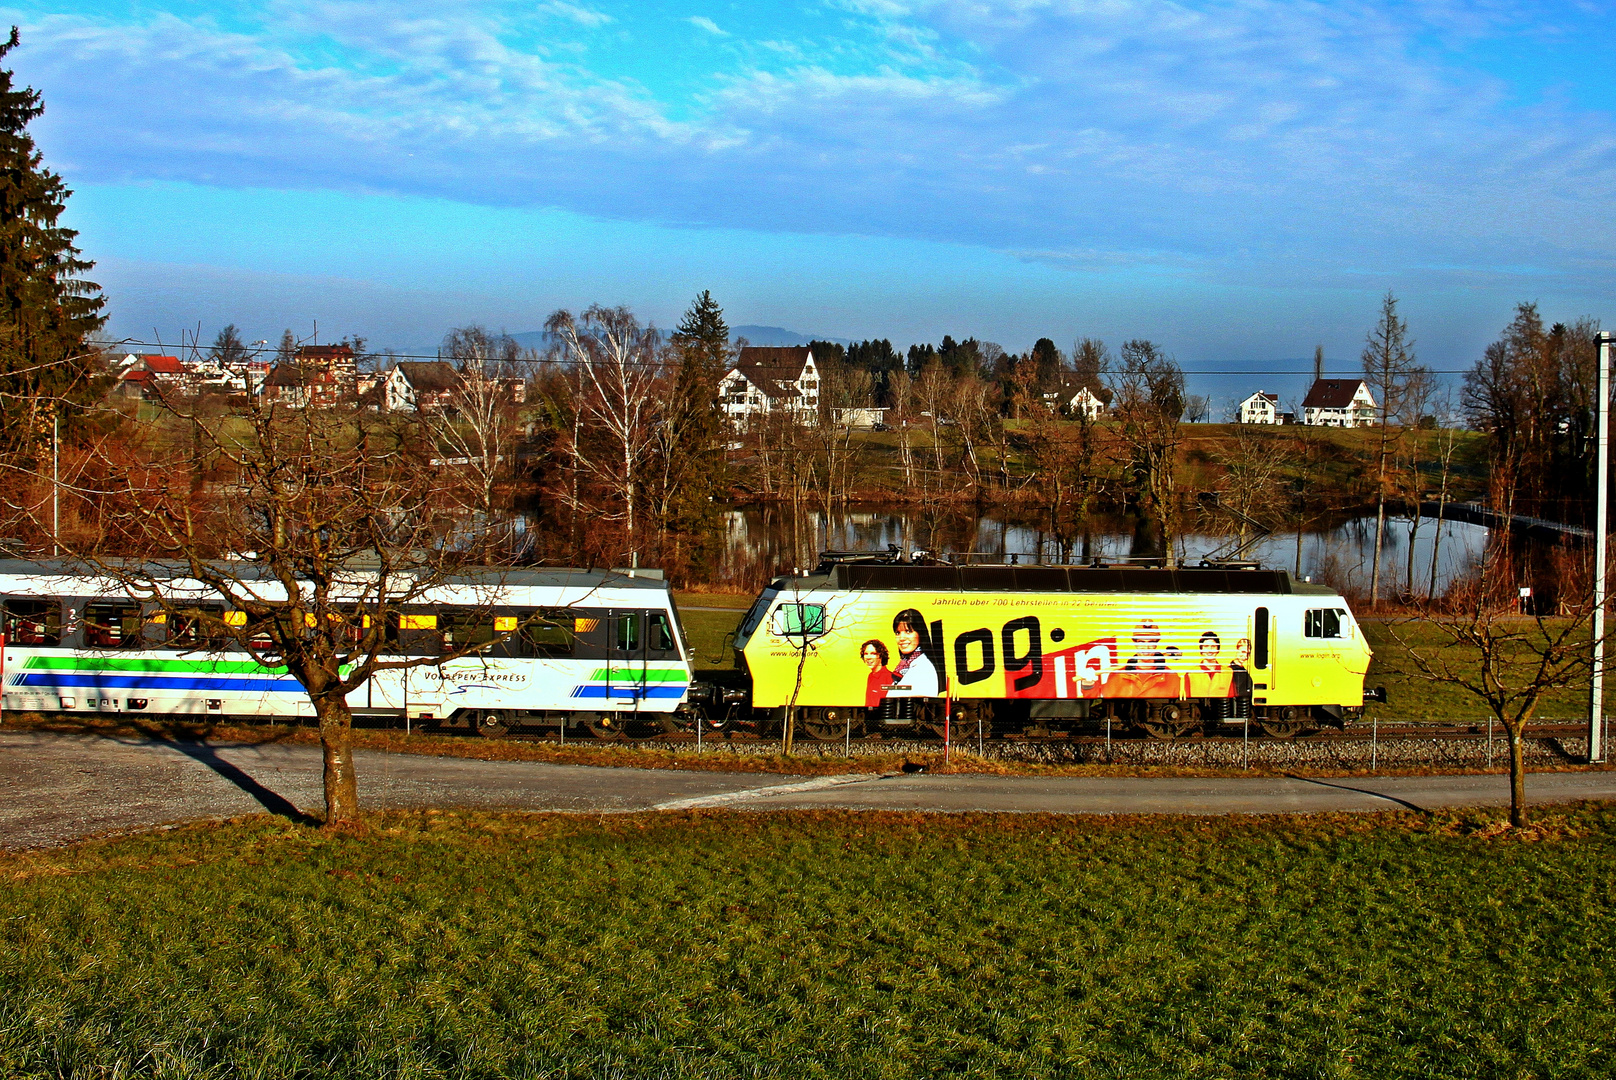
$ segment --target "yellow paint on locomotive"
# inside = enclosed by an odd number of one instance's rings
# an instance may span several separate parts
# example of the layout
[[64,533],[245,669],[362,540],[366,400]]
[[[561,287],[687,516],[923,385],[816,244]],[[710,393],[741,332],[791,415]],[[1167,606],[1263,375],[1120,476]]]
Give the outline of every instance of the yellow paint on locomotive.
[[[739,644],[751,676],[753,707],[874,705],[885,695],[925,696],[934,679],[954,699],[1200,699],[1250,694],[1255,704],[1360,706],[1371,652],[1342,597],[1321,589],[1304,594],[1111,594],[884,591],[847,592],[820,588],[763,595],[768,610]],[[906,621],[901,635],[895,624],[906,611]]]

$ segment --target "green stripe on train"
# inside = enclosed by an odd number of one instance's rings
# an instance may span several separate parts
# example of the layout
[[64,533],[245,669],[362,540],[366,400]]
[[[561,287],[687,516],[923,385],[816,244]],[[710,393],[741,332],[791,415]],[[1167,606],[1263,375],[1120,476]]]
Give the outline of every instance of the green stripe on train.
[[140,658],[45,656],[34,655],[25,660],[24,668],[32,670],[73,671],[158,672],[194,674],[211,674],[284,675],[289,671],[285,666],[267,667],[253,661],[195,660]]
[[684,668],[668,669],[647,669],[643,672],[627,667],[610,669],[604,668],[597,669],[590,677],[590,681],[636,683],[689,682],[689,674]]

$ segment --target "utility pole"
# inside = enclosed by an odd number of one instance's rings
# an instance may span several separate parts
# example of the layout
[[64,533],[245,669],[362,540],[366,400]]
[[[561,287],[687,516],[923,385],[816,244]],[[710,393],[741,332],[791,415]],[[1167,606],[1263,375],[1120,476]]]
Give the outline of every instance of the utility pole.
[[1605,608],[1607,600],[1607,560],[1609,464],[1609,428],[1611,351],[1616,335],[1606,331],[1598,334],[1598,392],[1596,438],[1597,449],[1594,596],[1591,633],[1592,641],[1592,669],[1588,743],[1590,764],[1605,761],[1603,708]]
[[60,558],[59,523],[59,416],[53,416],[52,461],[53,484],[52,489],[52,526],[53,558]]

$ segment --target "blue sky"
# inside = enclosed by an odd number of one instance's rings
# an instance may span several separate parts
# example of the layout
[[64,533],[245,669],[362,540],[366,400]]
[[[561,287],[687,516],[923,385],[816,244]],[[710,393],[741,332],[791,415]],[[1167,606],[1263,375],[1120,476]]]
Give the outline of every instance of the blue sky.
[[1437,367],[1467,366],[1525,298],[1559,319],[1616,313],[1616,62],[1597,63],[1616,31],[1611,3],[1426,2],[837,1],[792,3],[207,2],[14,4],[4,12],[24,33],[15,70],[47,99],[36,133],[49,161],[76,189],[68,214],[111,297],[112,332],[138,336],[239,323],[254,337],[276,337],[283,326],[410,347],[467,322],[528,331],[555,307],[624,302],[665,326],[701,288],[711,288],[732,319],[842,337],[889,336],[900,342],[973,334],[1019,351],[1039,336],[1154,337],[1190,366],[1270,364],[1325,345],[1330,357],[1353,361],[1385,289],[1400,295],[1423,358]]

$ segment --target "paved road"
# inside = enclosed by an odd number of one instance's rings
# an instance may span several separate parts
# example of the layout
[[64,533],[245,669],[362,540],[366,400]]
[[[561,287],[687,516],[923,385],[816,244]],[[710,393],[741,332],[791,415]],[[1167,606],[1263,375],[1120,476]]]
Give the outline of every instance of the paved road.
[[[1421,777],[1341,780],[1024,777],[859,774],[813,778],[757,774],[604,768],[524,762],[494,762],[362,751],[357,755],[362,800],[371,807],[461,806],[599,813],[702,807],[883,809],[940,812],[1178,813],[1202,814],[1421,809],[1507,803],[1506,781],[1498,776]],[[300,745],[205,744],[0,731],[0,848],[25,848],[60,843],[90,835],[143,829],[170,822],[268,811],[290,815],[321,806],[319,749]],[[1616,772],[1536,774],[1527,788],[1534,802],[1616,798]]]

